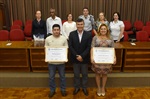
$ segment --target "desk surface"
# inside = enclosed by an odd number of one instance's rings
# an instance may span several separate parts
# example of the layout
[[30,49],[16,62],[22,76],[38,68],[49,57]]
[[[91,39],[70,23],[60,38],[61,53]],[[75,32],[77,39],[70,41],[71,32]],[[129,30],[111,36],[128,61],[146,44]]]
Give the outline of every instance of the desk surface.
[[[43,49],[45,44],[45,42],[41,41],[35,41],[37,42],[29,41],[10,41],[12,42],[8,41],[0,41],[0,48],[29,48],[33,49],[31,48]],[[131,43],[129,42],[122,42],[120,43],[115,43],[115,48],[120,49],[150,49],[150,42],[135,42],[136,45],[131,45]],[[6,45],[9,43],[13,43],[10,45]]]
[[[12,42],[8,41],[0,41],[0,48],[9,48],[7,49],[12,48],[25,48],[25,49],[32,45],[34,43],[30,41],[10,41]],[[6,45],[9,43],[11,43],[11,45]]]
[[150,42],[133,42],[137,45],[131,45],[131,42],[121,42],[120,45],[122,45],[124,49],[150,49]]

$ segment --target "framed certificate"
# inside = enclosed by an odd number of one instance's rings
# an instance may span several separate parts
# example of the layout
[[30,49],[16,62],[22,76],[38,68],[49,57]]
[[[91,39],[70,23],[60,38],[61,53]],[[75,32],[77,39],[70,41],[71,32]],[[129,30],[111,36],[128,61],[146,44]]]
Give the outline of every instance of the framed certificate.
[[100,64],[113,64],[114,62],[114,48],[109,48],[97,47],[93,47],[93,56],[95,63]]
[[68,56],[67,58],[68,52],[68,48],[66,47],[45,47],[45,62],[67,62],[68,60]]

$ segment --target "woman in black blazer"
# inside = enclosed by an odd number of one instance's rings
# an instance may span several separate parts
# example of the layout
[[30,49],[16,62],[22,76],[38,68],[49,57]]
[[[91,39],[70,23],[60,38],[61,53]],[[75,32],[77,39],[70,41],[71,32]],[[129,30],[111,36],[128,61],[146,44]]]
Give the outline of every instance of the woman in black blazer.
[[33,20],[32,25],[32,38],[33,40],[35,35],[35,37],[44,38],[45,39],[47,35],[46,22],[45,21],[41,19],[41,11],[37,10],[39,11],[36,11],[36,18],[37,19]]

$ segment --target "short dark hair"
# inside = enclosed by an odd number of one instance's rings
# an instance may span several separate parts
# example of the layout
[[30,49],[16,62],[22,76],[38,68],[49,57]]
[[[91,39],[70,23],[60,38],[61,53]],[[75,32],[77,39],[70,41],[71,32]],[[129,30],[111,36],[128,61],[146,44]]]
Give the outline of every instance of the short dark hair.
[[[119,12],[114,12],[113,15],[113,17],[115,13],[116,14],[118,15],[118,19],[121,20]],[[112,18],[112,22],[114,19],[115,18]]]
[[75,21],[78,22],[83,22],[85,21],[81,18],[79,18]]
[[56,26],[57,27],[60,29],[60,25],[58,24],[54,24],[52,28],[53,30]]
[[83,10],[86,9],[88,10],[88,7],[84,7]]

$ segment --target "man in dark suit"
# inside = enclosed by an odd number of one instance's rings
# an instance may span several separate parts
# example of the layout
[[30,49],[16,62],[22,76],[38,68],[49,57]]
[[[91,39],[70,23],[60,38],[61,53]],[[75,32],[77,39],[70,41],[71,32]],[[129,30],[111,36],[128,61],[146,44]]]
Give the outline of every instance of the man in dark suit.
[[[88,73],[88,64],[90,57],[90,50],[91,46],[92,36],[90,32],[84,31],[84,20],[82,19],[78,19],[76,22],[77,30],[74,31],[70,33],[69,38],[69,47],[71,54],[71,60],[73,64],[74,76],[74,85],[75,89],[73,93],[73,95],[75,95],[79,92],[80,88],[81,86],[83,90],[82,90],[83,92],[87,97],[88,93],[87,89]],[[80,87],[80,71],[81,69],[82,79],[82,84]]]

